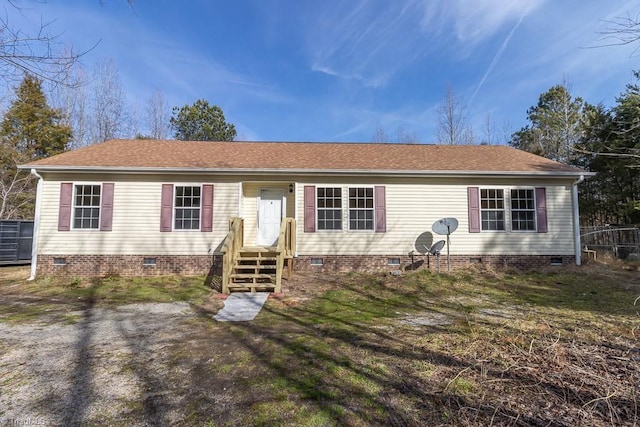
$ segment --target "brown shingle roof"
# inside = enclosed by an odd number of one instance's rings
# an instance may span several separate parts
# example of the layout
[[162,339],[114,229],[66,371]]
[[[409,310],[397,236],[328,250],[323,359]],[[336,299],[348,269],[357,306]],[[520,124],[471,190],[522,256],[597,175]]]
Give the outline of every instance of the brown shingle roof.
[[517,173],[576,175],[584,171],[506,146],[454,146],[411,144],[337,143],[253,142],[197,142],[154,140],[110,140],[105,142],[36,161],[20,167],[46,170],[97,169],[152,170],[164,168],[175,170],[217,170],[310,171],[330,171],[355,172],[374,171],[432,173],[452,172]]

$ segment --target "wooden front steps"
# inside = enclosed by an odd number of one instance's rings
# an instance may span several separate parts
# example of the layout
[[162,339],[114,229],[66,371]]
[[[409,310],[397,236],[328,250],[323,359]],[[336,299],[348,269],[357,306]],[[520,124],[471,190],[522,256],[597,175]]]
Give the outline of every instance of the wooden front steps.
[[287,279],[291,278],[293,266],[293,259],[296,252],[296,227],[294,218],[283,218],[276,246],[266,247],[249,247],[243,246],[244,240],[244,219],[235,216],[229,220],[229,231],[223,243],[221,250],[223,255],[222,270],[222,293],[228,294],[232,291],[249,291],[254,292],[258,290],[278,293],[282,292],[282,277],[286,261]]
[[268,247],[243,247],[239,251],[229,276],[228,291],[247,291],[256,292],[257,290],[264,291],[275,291],[276,289],[278,262],[278,254],[276,248]]

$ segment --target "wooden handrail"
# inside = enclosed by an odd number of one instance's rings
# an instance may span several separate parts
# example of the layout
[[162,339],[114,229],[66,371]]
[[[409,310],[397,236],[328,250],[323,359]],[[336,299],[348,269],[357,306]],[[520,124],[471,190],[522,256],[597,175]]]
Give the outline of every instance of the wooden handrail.
[[283,253],[288,257],[294,255],[296,249],[295,234],[295,219],[287,217],[282,219],[281,225],[277,242],[277,250]]
[[294,256],[296,247],[295,230],[295,219],[286,217],[282,220],[276,248],[277,256],[276,281],[275,292],[281,293],[282,272],[284,267],[284,259],[290,259]]
[[221,250],[223,254],[223,261],[222,270],[223,274],[222,283],[222,293],[229,294],[230,275],[237,258],[243,245],[244,222],[243,218],[236,217],[229,219],[229,231],[223,243]]

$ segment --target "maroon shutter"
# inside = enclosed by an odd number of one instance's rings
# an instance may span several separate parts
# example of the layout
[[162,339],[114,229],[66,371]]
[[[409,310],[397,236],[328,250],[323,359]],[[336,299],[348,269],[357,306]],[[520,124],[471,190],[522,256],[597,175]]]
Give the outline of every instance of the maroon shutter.
[[316,191],[315,186],[304,186],[304,232],[316,232],[316,224],[315,222],[316,216],[315,212],[316,208]]
[[201,232],[212,232],[213,210],[213,204],[214,186],[210,184],[206,184],[202,186],[202,196],[201,219]]
[[103,183],[102,188],[101,206],[100,217],[100,231],[112,231],[113,202],[114,190],[114,183]]
[[479,233],[481,229],[480,220],[480,210],[479,191],[479,187],[468,187],[468,211],[469,233]]
[[162,184],[161,207],[160,232],[168,232],[172,231],[172,222],[173,200],[173,184]]
[[386,209],[385,190],[385,186],[375,186],[375,232],[386,232]]
[[73,193],[73,183],[61,183],[60,194],[59,210],[58,227],[58,231],[69,231],[71,222],[72,199]]
[[545,233],[548,231],[547,222],[546,196],[546,189],[543,187],[535,188],[536,209],[537,231],[539,233]]

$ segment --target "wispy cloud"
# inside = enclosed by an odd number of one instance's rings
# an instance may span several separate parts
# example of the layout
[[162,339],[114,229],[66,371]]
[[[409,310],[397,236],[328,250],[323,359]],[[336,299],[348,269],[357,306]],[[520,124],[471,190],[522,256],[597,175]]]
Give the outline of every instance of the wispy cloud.
[[487,39],[507,25],[514,21],[519,20],[529,12],[541,6],[545,0],[478,0],[471,2],[464,0],[455,0],[447,3],[448,19],[452,21],[453,28],[459,43],[474,45]]
[[416,58],[416,53],[425,50],[425,44],[421,44],[424,33],[420,25],[420,2],[413,1],[383,3],[363,1],[356,3],[345,1],[335,3],[329,8],[323,8],[321,13],[313,9],[309,13],[314,19],[309,19],[310,25],[306,30],[308,47],[312,70],[343,79],[359,81],[365,87],[380,87],[385,85],[398,69],[412,62]]
[[[512,96],[517,98],[521,93],[532,92],[536,96],[555,84],[560,84],[565,77],[571,81],[576,95],[580,96],[593,103],[603,102],[609,104],[629,80],[630,72],[635,66],[635,62],[629,58],[633,46],[595,47],[606,20],[628,13],[634,14],[640,12],[640,6],[636,0],[612,0],[605,9],[602,4],[586,2],[580,5],[555,2],[546,5],[543,13],[532,13],[528,15],[515,38],[520,38],[520,43],[510,50],[509,64],[515,75],[527,76],[512,86]],[[538,28],[553,28],[553,31],[540,32]],[[613,80],[620,82],[618,87],[612,87]]]
[[372,139],[377,128],[383,129],[388,135],[392,135],[399,129],[416,134],[419,142],[433,142],[430,136],[433,131],[436,106],[427,107],[415,104],[402,107],[385,109],[356,108],[348,106],[336,107],[331,112],[332,117],[340,118],[338,125],[339,132],[332,136],[334,140],[357,140],[365,142]]
[[473,104],[473,102],[477,94],[484,84],[488,77],[495,67],[504,53],[513,35],[522,22],[527,12],[526,8],[522,13],[518,21],[513,27],[507,36],[494,56],[489,66],[482,77],[477,87],[469,100],[469,105]]
[[411,0],[383,3],[364,1],[357,2],[347,1],[332,3],[332,8],[310,9],[309,25],[306,31],[312,70],[347,80],[356,80],[369,87],[385,86],[394,75],[417,60],[435,52],[441,55],[445,52],[464,57],[473,47],[500,32],[504,27],[521,21],[523,16],[542,5],[545,0],[479,0],[472,2],[465,0],[452,0],[445,2]]

